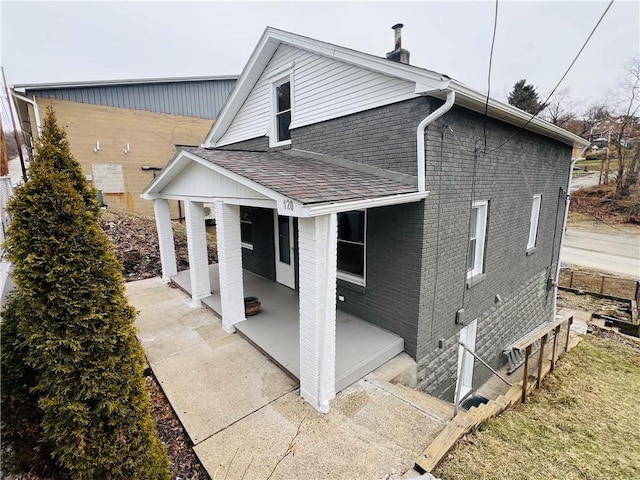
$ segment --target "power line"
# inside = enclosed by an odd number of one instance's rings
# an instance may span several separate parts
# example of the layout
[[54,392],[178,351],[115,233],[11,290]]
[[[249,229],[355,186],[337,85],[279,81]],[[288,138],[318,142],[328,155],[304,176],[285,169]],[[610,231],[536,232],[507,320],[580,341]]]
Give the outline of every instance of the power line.
[[596,24],[578,52],[571,63],[553,89],[546,99],[535,113],[529,118],[527,122],[510,137],[497,147],[488,153],[492,153],[498,150],[513,139],[517,135],[538,115],[547,104],[549,100],[564,80],[580,56],[611,7],[615,0],[611,0],[602,14]]
[[484,118],[483,132],[484,140],[484,145],[483,149],[486,154],[487,138],[487,127],[488,109],[490,97],[491,85],[491,80],[492,60],[495,42],[497,28],[498,8],[498,0],[496,0],[495,5],[494,22],[491,46],[490,51],[488,70],[487,83],[487,93],[485,105]]

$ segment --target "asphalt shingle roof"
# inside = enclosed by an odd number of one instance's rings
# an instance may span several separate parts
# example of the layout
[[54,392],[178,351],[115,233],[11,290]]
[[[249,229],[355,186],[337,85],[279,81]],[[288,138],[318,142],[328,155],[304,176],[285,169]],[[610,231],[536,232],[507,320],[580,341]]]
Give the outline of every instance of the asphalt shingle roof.
[[417,187],[396,181],[389,178],[297,154],[293,151],[259,152],[249,151],[232,151],[189,147],[183,149],[205,160],[251,180],[287,197],[305,204],[345,201],[349,200],[373,198],[391,195],[417,192]]

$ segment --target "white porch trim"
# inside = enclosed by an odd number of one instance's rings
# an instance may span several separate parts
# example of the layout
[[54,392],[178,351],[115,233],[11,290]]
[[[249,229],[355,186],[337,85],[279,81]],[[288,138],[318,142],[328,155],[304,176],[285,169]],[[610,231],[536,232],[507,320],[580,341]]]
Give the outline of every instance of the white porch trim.
[[163,282],[168,283],[171,277],[177,274],[177,268],[174,239],[170,211],[168,200],[164,199],[156,199],[154,202],[154,209],[159,245],[162,273],[162,278]]
[[227,204],[219,200],[215,204],[216,228],[218,255],[220,288],[223,329],[228,333],[235,333],[234,325],[239,322],[245,320],[243,284],[242,257],[240,217],[240,206]]
[[185,212],[189,261],[191,285],[192,305],[196,307],[201,306],[201,299],[211,294],[209,277],[208,272],[208,261],[204,206],[203,202],[196,202],[188,200],[184,202],[185,206]]
[[329,401],[335,397],[336,333],[336,282],[337,260],[337,215],[334,213],[313,218],[300,218],[298,223],[299,237],[299,299],[300,321],[300,396],[322,413],[329,413]]

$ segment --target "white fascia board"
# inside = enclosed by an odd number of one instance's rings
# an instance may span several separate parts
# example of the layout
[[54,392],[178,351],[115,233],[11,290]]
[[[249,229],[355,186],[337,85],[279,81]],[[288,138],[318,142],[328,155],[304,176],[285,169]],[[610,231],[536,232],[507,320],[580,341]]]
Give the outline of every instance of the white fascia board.
[[149,184],[139,196],[144,199],[152,199],[154,194],[161,190],[171,179],[182,171],[187,165],[191,163],[191,159],[187,160],[184,151],[180,149],[175,155],[153,180]]
[[270,59],[280,43],[274,42],[270,39],[271,27],[267,27],[251,55],[232,91],[220,112],[210,131],[207,135],[202,145],[205,148],[216,146],[219,139],[223,137],[238,112],[248,97],[253,88],[259,79],[267,62],[259,71],[255,71],[255,66],[259,59]]
[[[203,143],[203,147],[221,146],[216,142],[221,139],[259,79],[266,65],[278,46],[282,43],[363,68],[389,76],[410,81],[416,83],[415,94],[422,94],[447,88],[450,80],[447,76],[415,67],[394,62],[378,57],[295,34],[267,27],[262,37],[245,67],[235,87],[221,111],[211,130]],[[259,59],[266,60],[259,71],[254,71]]]
[[[528,124],[525,129],[560,141],[569,145],[581,148],[589,145],[589,142],[576,135],[535,116]],[[489,102],[488,115],[493,118],[518,126],[524,125],[531,117],[531,115],[511,105],[490,98]],[[472,89],[452,79],[450,87],[457,93],[457,104],[480,113],[484,113],[486,102],[486,95]]]
[[207,203],[213,203],[217,200],[223,201],[225,203],[234,205],[265,208],[270,209],[277,209],[276,201],[269,199],[246,198],[232,197],[200,196],[165,194],[160,193],[158,194],[150,194],[148,200],[161,199],[183,201],[193,201]]
[[371,208],[417,202],[422,200],[428,196],[429,191],[423,192],[416,192],[405,194],[401,194],[375,198],[358,200],[352,200],[327,204],[321,204],[304,207],[301,217],[312,217],[355,210],[359,210]]

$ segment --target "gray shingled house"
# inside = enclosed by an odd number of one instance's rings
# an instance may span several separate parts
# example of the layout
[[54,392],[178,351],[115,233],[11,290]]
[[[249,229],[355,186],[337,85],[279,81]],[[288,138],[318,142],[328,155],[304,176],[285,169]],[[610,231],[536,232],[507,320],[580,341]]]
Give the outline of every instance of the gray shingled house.
[[[573,147],[587,146],[583,139],[501,102],[495,101],[449,77],[408,64],[409,53],[402,48],[398,26],[395,50],[381,58],[267,27],[202,147],[181,149],[142,194],[154,202],[165,280],[173,279],[191,294],[194,305],[207,305],[220,315],[226,332],[239,332],[300,381],[302,397],[324,413],[335,393],[402,352],[412,359],[413,376],[419,389],[452,400],[457,389],[462,399],[491,374],[459,345],[459,341],[496,368],[506,361],[502,352],[517,339],[555,316],[555,281],[567,207]],[[177,273],[167,201],[182,200],[185,204],[190,260],[190,271]],[[207,266],[204,219],[210,208],[215,210],[220,263]],[[253,317],[245,316],[244,296],[259,296],[263,312]]]

